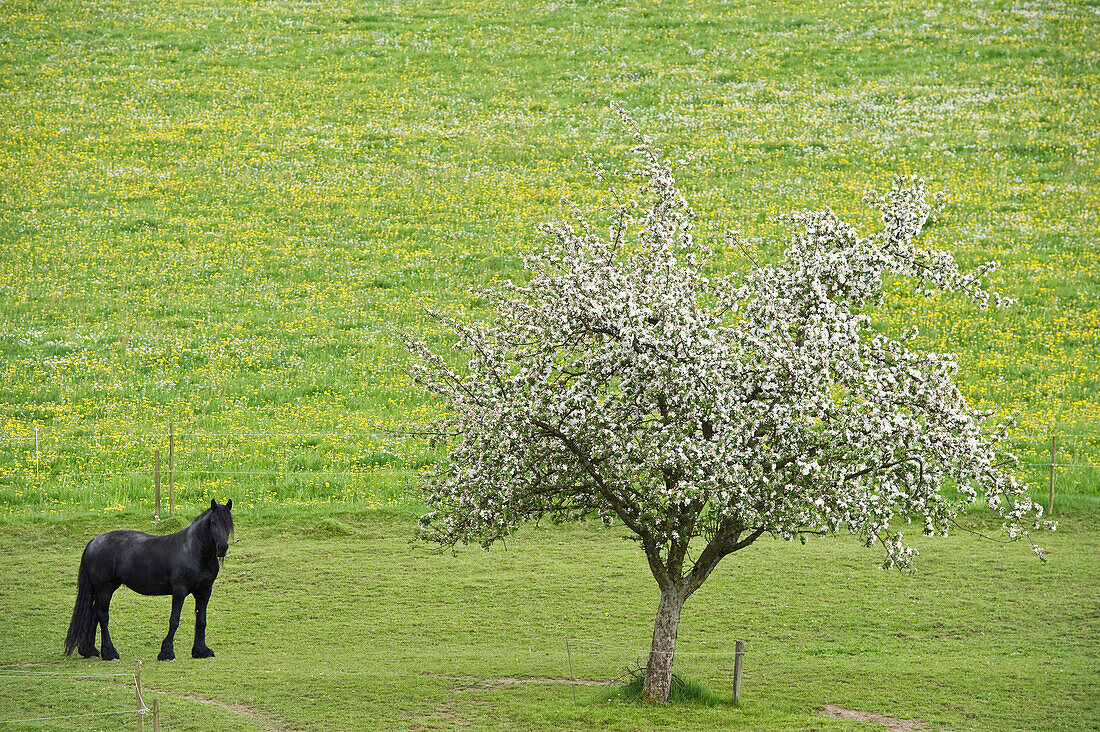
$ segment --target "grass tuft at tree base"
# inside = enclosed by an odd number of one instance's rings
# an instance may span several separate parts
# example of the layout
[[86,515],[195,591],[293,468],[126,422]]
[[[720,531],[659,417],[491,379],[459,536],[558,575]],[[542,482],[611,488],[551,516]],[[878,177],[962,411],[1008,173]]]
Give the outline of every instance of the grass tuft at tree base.
[[[733,706],[732,697],[727,697],[711,690],[696,680],[682,678],[679,674],[673,673],[671,689],[668,704],[677,705],[710,707]],[[645,666],[627,667],[620,679],[622,683],[604,688],[597,698],[597,702],[619,702],[653,704],[660,704],[643,690],[645,670]]]

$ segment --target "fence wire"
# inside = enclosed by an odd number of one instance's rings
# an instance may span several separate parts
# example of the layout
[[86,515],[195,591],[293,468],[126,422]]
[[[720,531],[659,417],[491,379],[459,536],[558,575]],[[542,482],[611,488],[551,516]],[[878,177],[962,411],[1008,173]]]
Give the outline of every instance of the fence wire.
[[36,722],[69,720],[126,715],[143,715],[150,711],[145,703],[137,674],[133,672],[125,673],[91,674],[15,669],[7,667],[0,667],[0,678],[24,680],[38,685],[44,681],[55,681],[97,679],[105,681],[128,677],[136,690],[137,707],[119,711],[85,712],[76,714],[40,716],[11,719],[0,719],[0,725],[29,723]]
[[[174,424],[161,431],[108,432],[85,434],[61,434],[47,429],[0,436],[0,511],[46,510],[55,512],[87,505],[112,511],[150,502],[158,484],[182,505],[224,494],[246,498],[246,505],[285,503],[394,502],[410,496],[421,472],[434,461],[433,435],[405,427],[365,426],[359,430],[337,429],[270,431],[202,431],[189,426],[177,432]],[[1100,473],[1100,434],[1077,431],[1043,435],[1018,435],[1007,439],[1006,446],[1018,456],[1017,470],[1028,477],[1033,489],[1045,491],[1065,480],[1053,493],[1067,492],[1066,485],[1094,486]]]

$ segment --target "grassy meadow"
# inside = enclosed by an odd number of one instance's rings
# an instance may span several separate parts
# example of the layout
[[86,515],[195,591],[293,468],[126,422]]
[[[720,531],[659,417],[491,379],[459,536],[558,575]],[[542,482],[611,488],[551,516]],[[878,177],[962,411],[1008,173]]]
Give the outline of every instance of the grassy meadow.
[[[941,2],[701,1],[227,0],[0,0],[0,610],[0,721],[133,704],[125,676],[24,684],[18,674],[125,673],[146,658],[146,682],[171,710],[167,729],[882,729],[819,714],[825,703],[919,720],[931,729],[1082,730],[1098,727],[1096,516],[1100,503],[1100,50],[1100,7],[1095,0]],[[884,330],[918,324],[924,347],[959,353],[961,388],[974,403],[1017,417],[1012,438],[1023,476],[1046,505],[1052,436],[1057,442],[1055,513],[1064,529],[1039,541],[1054,551],[1042,566],[1025,549],[966,536],[922,542],[917,578],[886,575],[854,542],[763,543],[700,592],[686,607],[677,669],[717,690],[727,688],[735,639],[749,643],[745,705],[652,710],[601,699],[602,686],[568,685],[568,676],[605,682],[642,657],[656,598],[636,547],[588,526],[530,528],[509,549],[438,556],[412,543],[416,474],[434,455],[405,429],[435,415],[436,407],[410,384],[397,334],[412,329],[446,347],[426,308],[485,315],[475,289],[521,274],[522,252],[541,243],[536,224],[563,216],[570,201],[593,213],[611,199],[584,158],[617,171],[628,165],[628,140],[607,103],[619,99],[674,160],[718,272],[744,271],[748,258],[719,248],[725,229],[740,229],[761,259],[781,252],[787,211],[829,206],[868,231],[876,224],[860,198],[898,173],[921,173],[950,203],[926,239],[970,265],[1000,259],[991,283],[1018,304],[980,313],[958,297],[891,296],[876,315]],[[114,607],[122,664],[91,664],[59,656],[81,547],[94,533],[124,526],[167,532],[211,498],[233,498],[241,544],[235,545],[211,604],[212,663],[192,662],[186,611],[173,664],[153,664],[167,616],[165,600],[120,593]],[[177,516],[151,522],[155,450],[167,501],[170,429]],[[101,718],[87,728],[133,725],[133,718]],[[63,720],[24,728],[70,729]]]
[[[775,255],[787,231],[778,216],[793,209],[830,206],[869,229],[874,222],[859,200],[869,187],[885,188],[894,173],[920,172],[951,202],[929,239],[969,264],[999,258],[994,285],[1020,303],[982,314],[957,298],[894,298],[881,312],[884,328],[919,323],[928,347],[961,353],[963,387],[973,401],[1017,416],[1016,442],[1026,478],[1045,494],[1051,434],[1059,437],[1058,491],[1072,506],[1100,495],[1100,261],[1096,236],[1098,201],[1097,13],[1092,3],[926,3],[510,2],[31,2],[0,2],[0,167],[0,514],[121,511],[150,500],[156,448],[167,462],[169,424],[180,437],[173,446],[180,503],[233,495],[242,506],[329,503],[372,507],[402,501],[426,455],[422,443],[384,431],[423,420],[433,409],[409,384],[394,334],[409,328],[432,333],[423,308],[479,310],[469,290],[518,273],[522,250],[541,244],[534,225],[562,215],[565,199],[593,211],[608,200],[583,154],[612,169],[625,166],[627,139],[607,105],[620,99],[683,167],[680,178],[700,217],[700,236],[718,246],[727,227],[742,230],[762,256]],[[741,253],[717,251],[715,267],[732,271],[747,266]]]
[[[123,658],[117,664],[62,657],[61,648],[74,594],[73,572],[87,536],[116,526],[111,516],[10,521],[0,534],[5,579],[0,589],[0,721],[134,709],[134,661],[142,659],[146,705],[159,700],[163,729],[182,730],[867,730],[884,730],[882,724],[832,718],[822,713],[826,704],[917,722],[930,730],[1010,731],[1091,730],[1100,725],[1100,705],[1094,692],[1100,671],[1095,588],[1100,584],[1096,519],[1069,518],[1047,540],[1052,560],[1042,565],[1020,544],[1007,547],[964,533],[945,539],[918,539],[920,572],[910,577],[877,569],[878,553],[843,538],[818,539],[803,547],[766,539],[725,563],[685,607],[676,663],[678,673],[701,683],[719,699],[656,709],[621,701],[607,684],[644,660],[657,594],[641,551],[614,532],[591,525],[530,527],[510,547],[440,554],[408,542],[413,516],[394,510],[346,513],[305,509],[280,516],[238,515],[238,538],[214,587],[207,637],[215,659],[191,660],[192,604],[187,600],[172,662],[154,661],[167,625],[169,600],[120,591],[112,604],[112,637]],[[136,714],[15,724],[18,730],[136,729]],[[742,705],[731,706],[735,640],[745,640]]]

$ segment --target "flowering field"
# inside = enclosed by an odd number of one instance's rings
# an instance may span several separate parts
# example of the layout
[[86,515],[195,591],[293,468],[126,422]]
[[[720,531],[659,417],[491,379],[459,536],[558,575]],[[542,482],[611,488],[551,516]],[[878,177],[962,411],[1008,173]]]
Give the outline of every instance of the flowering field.
[[[885,188],[894,173],[920,173],[951,202],[929,238],[970,265],[999,258],[994,284],[1019,303],[1000,311],[978,312],[960,298],[892,299],[880,312],[884,328],[918,324],[926,346],[961,354],[963,388],[974,402],[1017,415],[1014,443],[1038,496],[1047,492],[1052,435],[1056,438],[1058,500],[1069,506],[1100,497],[1100,104],[1096,66],[1100,15],[1089,4],[1044,2],[834,3],[605,2],[589,3],[389,2],[26,2],[0,3],[0,167],[0,515],[149,507],[157,449],[167,485],[170,424],[178,505],[231,496],[243,506],[335,503],[372,506],[407,500],[416,471],[432,457],[420,440],[386,431],[415,423],[433,409],[408,381],[395,335],[408,327],[433,335],[423,308],[480,308],[467,289],[518,273],[521,251],[539,243],[534,224],[562,215],[565,198],[591,209],[607,200],[583,157],[621,166],[627,141],[606,102],[622,100],[673,158],[688,158],[679,173],[708,237],[717,243],[726,227],[743,230],[762,258],[778,252],[785,230],[778,215],[797,208],[829,206],[868,228],[871,214],[859,202],[868,187]],[[721,252],[716,267],[745,268],[741,252]]]

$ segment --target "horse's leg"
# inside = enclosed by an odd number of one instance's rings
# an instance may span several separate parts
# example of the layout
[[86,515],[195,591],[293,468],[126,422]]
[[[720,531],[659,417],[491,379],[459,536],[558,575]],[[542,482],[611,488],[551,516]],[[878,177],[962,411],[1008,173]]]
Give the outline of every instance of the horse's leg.
[[195,598],[196,609],[195,637],[192,652],[193,658],[208,658],[214,656],[214,652],[205,644],[205,632],[207,623],[206,616],[207,607],[212,587],[208,586],[204,588],[196,589],[193,594]]
[[[119,659],[119,655],[111,640],[108,628],[109,618],[109,608],[114,589],[110,589],[97,592],[96,608],[97,618],[101,633],[101,658],[107,661]],[[92,642],[94,651],[94,629]]]
[[173,594],[172,611],[171,611],[169,632],[162,643],[162,648],[158,656],[158,660],[175,660],[174,647],[174,637],[179,624],[182,607],[186,594],[181,594],[177,592]]

